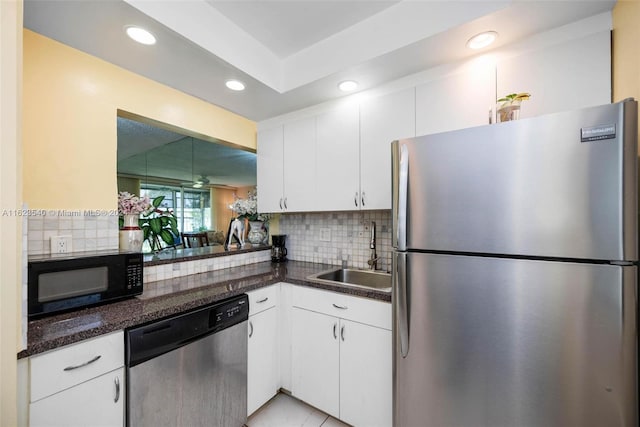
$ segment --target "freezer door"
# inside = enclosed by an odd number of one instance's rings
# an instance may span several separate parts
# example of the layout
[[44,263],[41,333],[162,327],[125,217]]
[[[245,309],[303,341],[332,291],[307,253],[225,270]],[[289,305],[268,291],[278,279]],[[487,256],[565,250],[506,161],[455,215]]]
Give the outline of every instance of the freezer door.
[[637,268],[631,267],[430,254],[400,254],[394,254],[396,266],[405,267],[406,274],[398,268],[394,277],[394,427],[514,427],[603,427],[638,426],[636,310]]
[[394,214],[394,246],[400,250],[409,249],[602,260],[637,260],[637,102],[628,101],[622,103],[427,136],[395,142],[393,146]]

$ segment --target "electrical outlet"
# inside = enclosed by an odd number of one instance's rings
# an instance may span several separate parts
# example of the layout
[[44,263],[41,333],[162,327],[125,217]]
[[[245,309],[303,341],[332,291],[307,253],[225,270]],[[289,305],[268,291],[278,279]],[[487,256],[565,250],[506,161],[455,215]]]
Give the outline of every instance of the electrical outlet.
[[61,236],[51,236],[51,254],[62,253],[67,253],[72,252],[72,236],[68,235]]
[[320,241],[329,242],[331,241],[331,230],[328,228],[321,228],[320,231]]

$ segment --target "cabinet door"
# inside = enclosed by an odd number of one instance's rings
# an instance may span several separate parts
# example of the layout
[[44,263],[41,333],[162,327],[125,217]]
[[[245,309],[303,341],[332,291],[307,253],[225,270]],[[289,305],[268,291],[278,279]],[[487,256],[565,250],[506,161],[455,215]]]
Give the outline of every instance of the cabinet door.
[[257,138],[257,183],[259,190],[257,196],[258,212],[280,212],[283,199],[283,129],[281,125],[277,127],[259,132]]
[[392,423],[392,335],[391,331],[346,320],[340,320],[340,419],[354,426],[381,427],[390,427]]
[[248,340],[248,362],[247,369],[248,387],[247,411],[249,416],[276,394],[279,388],[279,363],[277,349],[277,310],[275,306],[250,317],[248,324],[249,329]]
[[292,394],[296,397],[335,417],[339,417],[339,343],[338,339],[339,329],[339,319],[329,316],[293,307],[292,312]]
[[317,199],[317,206],[324,211],[351,210],[358,209],[360,205],[359,188],[360,177],[359,168],[359,108],[357,104],[352,104],[321,114],[317,119],[316,167],[317,185],[316,191]]
[[124,367],[85,382],[30,404],[30,426],[124,426],[124,392],[125,388],[124,379]]
[[315,150],[316,134],[316,118],[312,117],[284,125],[284,205],[285,211],[296,212],[313,210],[317,208],[314,202],[316,198],[316,154]]
[[496,100],[495,65],[478,62],[469,70],[442,78],[416,87],[416,135],[423,135],[476,126],[484,125],[489,123],[490,110],[494,112]]
[[415,136],[415,89],[412,88],[401,92],[394,93],[364,102],[360,108],[361,141],[360,146],[361,198],[362,209],[391,209],[391,144],[393,140]]
[[611,50],[610,31],[605,31],[543,49],[504,59],[497,64],[497,84],[499,97],[516,92],[529,92],[532,99],[522,102],[520,116],[522,118],[604,104],[611,102]]

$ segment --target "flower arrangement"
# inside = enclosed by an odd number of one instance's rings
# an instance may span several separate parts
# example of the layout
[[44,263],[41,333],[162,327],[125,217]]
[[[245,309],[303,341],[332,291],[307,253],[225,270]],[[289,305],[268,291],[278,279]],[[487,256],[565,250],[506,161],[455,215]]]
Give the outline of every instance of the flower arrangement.
[[257,213],[257,189],[250,191],[249,190],[247,199],[242,199],[235,196],[235,201],[229,206],[238,216],[238,218],[246,218],[250,221],[261,221],[268,222],[270,218],[269,214]]
[[[160,206],[165,196],[159,196],[150,201],[149,196],[139,197],[126,192],[120,192],[118,196],[118,211],[120,215],[138,215],[142,214],[142,218],[138,218],[138,224],[143,232],[143,239],[148,242],[152,251],[155,252],[162,249],[162,242],[169,246],[174,245],[179,234],[177,226],[177,219],[174,213],[169,209],[162,209]],[[122,216],[120,219],[120,226],[122,227],[123,221]]]
[[136,215],[147,212],[152,208],[152,203],[148,196],[143,197],[139,197],[130,193],[126,192],[119,192],[118,197],[118,213],[121,215],[127,215],[131,214]]

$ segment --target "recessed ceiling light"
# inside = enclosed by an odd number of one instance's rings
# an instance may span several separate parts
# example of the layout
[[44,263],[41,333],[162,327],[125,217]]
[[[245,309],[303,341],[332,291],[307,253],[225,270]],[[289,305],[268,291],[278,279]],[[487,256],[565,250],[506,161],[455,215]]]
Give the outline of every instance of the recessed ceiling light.
[[142,44],[148,45],[152,45],[156,43],[156,39],[154,35],[145,29],[140,27],[132,26],[128,26],[124,28],[126,28],[126,32],[129,37],[135,41]]
[[485,31],[487,32],[480,33],[472,37],[467,41],[466,46],[472,49],[480,49],[488,46],[494,42],[498,36],[498,33],[494,31]]
[[340,82],[338,86],[341,91],[347,92],[355,90],[358,86],[357,82],[350,80]]
[[228,88],[235,91],[241,91],[245,89],[245,84],[237,80],[229,80],[225,83],[227,87]]

